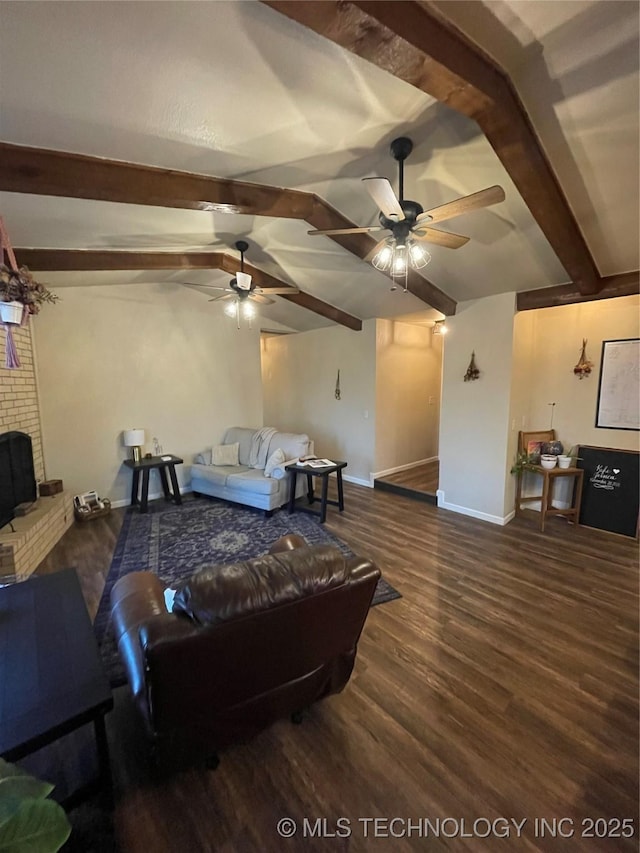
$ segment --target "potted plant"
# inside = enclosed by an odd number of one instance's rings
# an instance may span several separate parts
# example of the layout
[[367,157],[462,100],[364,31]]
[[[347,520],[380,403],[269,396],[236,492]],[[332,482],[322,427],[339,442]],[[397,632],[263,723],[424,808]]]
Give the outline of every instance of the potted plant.
[[54,303],[59,298],[43,284],[34,280],[32,273],[25,266],[15,270],[4,264],[0,264],[0,313],[2,322],[20,324],[26,308],[27,314],[38,314],[42,303]]
[[510,471],[511,474],[520,474],[526,471],[532,471],[536,472],[538,469],[536,463],[533,462],[528,453],[523,451],[518,453],[514,463]]
[[578,457],[577,452],[577,446],[573,446],[566,454],[562,454],[558,456],[558,466],[563,469],[576,467],[576,462],[582,457]]
[[0,759],[0,850],[9,850],[13,853],[29,853],[29,851],[41,851],[41,853],[56,853],[70,836],[71,826],[63,808],[56,802],[47,798],[53,787],[50,783],[33,778],[17,767]]

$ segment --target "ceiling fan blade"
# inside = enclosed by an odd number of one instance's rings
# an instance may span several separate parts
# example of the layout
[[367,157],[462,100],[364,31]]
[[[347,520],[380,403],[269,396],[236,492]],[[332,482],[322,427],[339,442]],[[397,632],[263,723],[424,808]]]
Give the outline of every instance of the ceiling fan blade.
[[294,295],[300,292],[297,287],[292,286],[290,287],[275,287],[263,288],[257,287],[253,290],[253,294],[273,295],[284,294]]
[[274,304],[275,300],[254,292],[248,297],[252,300],[260,304]]
[[208,300],[209,302],[220,301],[226,301],[236,299],[236,295],[233,293],[229,293],[219,296],[218,296]]
[[470,238],[465,236],[443,231],[433,228],[424,226],[416,230],[412,231],[412,235],[416,240],[429,242],[441,246],[452,249],[457,249],[469,242]]
[[496,185],[479,192],[465,196],[427,211],[419,215],[416,220],[416,224],[436,222],[452,218],[505,200],[505,193],[501,186]]
[[362,179],[368,191],[380,210],[386,218],[396,221],[401,221],[405,219],[404,212],[388,179],[375,177],[371,177]]
[[240,271],[236,273],[235,279],[237,287],[243,290],[250,290],[251,286],[251,275]]
[[214,289],[223,291],[232,292],[231,288],[217,286],[192,282],[181,282],[187,285],[201,287],[205,287],[210,289]]
[[365,233],[384,230],[382,226],[371,226],[369,227],[357,227],[341,229],[311,230],[307,232],[310,235],[335,235],[357,233]]

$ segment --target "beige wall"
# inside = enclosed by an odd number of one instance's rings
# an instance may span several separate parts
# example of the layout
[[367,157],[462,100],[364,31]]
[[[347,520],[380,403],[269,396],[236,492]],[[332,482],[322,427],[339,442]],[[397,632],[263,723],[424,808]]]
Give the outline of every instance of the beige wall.
[[[507,458],[507,475],[505,483],[505,508],[514,507],[517,481],[515,476],[510,474],[510,469],[517,457],[519,431],[525,429],[531,421],[530,409],[531,405],[530,378],[534,357],[534,347],[535,311],[526,311],[516,315],[513,327],[513,355],[510,398],[509,431]],[[531,477],[535,491],[531,492],[525,488],[525,494],[540,494],[539,477]],[[524,476],[526,488],[528,474]]]
[[[618,298],[524,312],[516,318],[516,341],[532,336],[530,365],[528,369],[529,415],[526,429],[546,429],[550,427],[550,402],[555,402],[553,424],[558,437],[568,449],[575,444],[583,444],[624,449],[639,449],[639,433],[635,431],[602,429],[595,426],[602,341],[640,337],[640,296]],[[573,369],[579,359],[583,338],[587,339],[587,354],[594,366],[591,376],[580,380],[573,373]],[[531,333],[524,328],[532,323]]]
[[432,336],[431,327],[378,319],[376,325],[376,407],[375,430],[375,472],[378,473],[437,456],[441,390],[442,338]]
[[[375,344],[376,320],[364,321],[362,331],[358,332],[337,326],[291,335],[264,337],[262,344],[262,366],[265,424],[293,431],[305,432],[315,441],[315,451],[318,456],[341,459],[349,462],[344,477],[368,482],[373,467],[375,450]],[[340,370],[341,400],[336,400],[334,394],[338,369]]]
[[[640,299],[636,296],[523,312],[513,317],[513,293],[459,305],[457,315],[448,321],[451,331],[445,343],[440,449],[440,476],[441,504],[499,523],[509,519],[514,508],[515,477],[509,473],[516,455],[518,430],[549,429],[553,401],[553,427],[567,449],[578,443],[625,449],[639,449],[638,431],[597,429],[595,425],[601,347],[603,340],[639,337],[640,331]],[[595,365],[590,378],[580,380],[572,373],[579,356],[583,337],[588,339],[587,354]],[[466,384],[461,380],[473,348],[482,374],[480,380]],[[554,503],[568,505],[570,482],[558,483]],[[525,493],[539,493],[539,482],[525,482]]]
[[[220,309],[207,304],[202,294],[175,285],[131,285],[61,289],[61,301],[37,321],[36,346],[45,457],[48,477],[61,477],[73,493],[93,489],[115,502],[128,501],[132,473],[121,464],[131,452],[122,446],[122,430],[139,426],[146,430],[147,450],[152,450],[152,438],[157,436],[164,450],[183,457],[186,465],[177,467],[181,486],[189,485],[188,466],[197,452],[221,440],[224,430],[231,425],[262,426],[262,403],[258,329],[238,328]],[[159,484],[152,478],[150,493],[159,492]]]
[[[446,320],[449,328],[444,347],[442,407],[439,448],[440,468],[439,505],[497,523],[504,523],[508,511],[505,496],[509,441],[509,424],[513,351],[513,321],[515,309],[515,294],[508,293],[459,304],[456,315]],[[473,350],[481,373],[477,381],[464,382],[463,378]]]
[[[524,425],[517,428],[533,430],[550,428],[553,407],[553,428],[567,451],[576,444],[582,444],[636,450],[640,449],[640,433],[636,431],[603,429],[595,427],[602,341],[640,337],[640,299],[637,295],[621,298],[523,312],[515,318],[514,350],[526,353],[523,363],[524,370],[520,380],[527,392],[527,407],[522,412]],[[579,360],[583,337],[587,339],[587,355],[593,363],[592,374],[587,378],[580,379],[574,375],[573,368]],[[553,505],[568,507],[571,501],[573,484],[570,480],[560,480],[555,487]],[[531,474],[525,476],[523,495],[540,494],[539,478]],[[515,476],[507,482],[512,495],[515,491]],[[514,459],[516,451],[514,445],[510,458]],[[540,508],[534,503],[527,506],[531,509]],[[548,406],[555,401],[555,407]]]

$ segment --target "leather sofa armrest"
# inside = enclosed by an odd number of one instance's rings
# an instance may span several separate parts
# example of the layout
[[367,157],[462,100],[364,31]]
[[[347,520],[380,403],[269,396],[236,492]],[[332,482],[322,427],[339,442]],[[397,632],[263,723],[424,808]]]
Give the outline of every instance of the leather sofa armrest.
[[297,534],[287,534],[281,537],[270,547],[269,552],[271,554],[275,554],[297,549],[298,548],[307,546],[307,542],[302,537]]
[[349,582],[362,582],[375,580],[376,584],[381,575],[381,571],[372,561],[366,558],[358,556],[353,556],[348,561],[347,566]]

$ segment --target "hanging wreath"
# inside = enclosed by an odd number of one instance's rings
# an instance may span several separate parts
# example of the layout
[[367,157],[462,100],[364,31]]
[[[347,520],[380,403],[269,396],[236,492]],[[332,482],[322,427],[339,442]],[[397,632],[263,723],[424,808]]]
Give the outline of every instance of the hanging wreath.
[[475,361],[475,352],[472,352],[471,359],[469,365],[465,374],[463,378],[465,382],[479,379],[480,371],[477,367]]
[[592,370],[593,364],[586,356],[586,351],[587,339],[583,339],[580,357],[578,362],[574,368],[573,372],[580,379],[590,375]]

